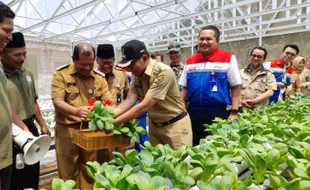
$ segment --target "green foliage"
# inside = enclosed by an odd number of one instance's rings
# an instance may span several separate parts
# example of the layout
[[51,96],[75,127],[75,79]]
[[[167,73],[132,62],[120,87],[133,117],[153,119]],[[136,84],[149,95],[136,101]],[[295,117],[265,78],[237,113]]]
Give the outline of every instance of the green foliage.
[[113,133],[116,139],[119,135],[124,135],[129,137],[134,141],[138,143],[140,142],[140,139],[139,134],[145,135],[146,131],[143,127],[139,127],[139,121],[138,119],[134,119],[126,123],[122,124],[118,126],[114,126],[113,121],[114,123],[114,112],[111,108],[105,107],[103,106],[102,102],[98,100],[94,104],[94,110],[93,112],[89,111],[87,114],[87,117],[92,120],[89,123],[89,129],[92,131],[100,130],[104,130],[106,134],[108,134]]
[[63,180],[58,178],[54,178],[52,181],[52,190],[73,190],[75,186],[75,181],[71,180],[63,181]]
[[[120,189],[137,190],[141,189],[167,190],[187,189],[196,184],[200,190],[249,190],[260,189],[260,185],[270,189],[281,190],[303,190],[310,189],[310,107],[310,94],[305,94],[294,99],[253,110],[246,110],[234,120],[224,120],[216,118],[212,125],[205,125],[207,131],[213,134],[201,140],[199,147],[193,147],[186,145],[181,146],[178,150],[174,151],[167,145],[152,146],[149,142],[145,142],[143,150],[139,153],[134,150],[127,151],[125,156],[114,151],[115,158],[108,163],[100,165],[95,162],[87,162],[87,172],[95,181],[94,188],[115,190]],[[116,135],[124,134],[139,142],[138,134],[144,134],[144,130],[138,126],[139,120],[133,120],[125,124],[113,128],[112,132]],[[252,174],[239,181],[238,175],[248,167]],[[96,107],[95,112],[91,117],[96,118]],[[91,125],[97,125],[97,121]],[[286,171],[287,175],[281,175]]]

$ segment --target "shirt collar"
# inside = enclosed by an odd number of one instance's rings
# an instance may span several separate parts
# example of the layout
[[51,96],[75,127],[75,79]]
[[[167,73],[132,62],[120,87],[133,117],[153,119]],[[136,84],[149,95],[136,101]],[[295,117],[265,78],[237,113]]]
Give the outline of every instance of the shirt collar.
[[[244,70],[244,72],[253,73],[250,68],[251,64],[249,64]],[[260,69],[259,68],[258,72],[264,72],[265,70],[264,66],[262,65]]]
[[114,66],[111,73],[115,76],[117,75],[115,74],[116,72],[116,70]]
[[115,75],[116,71],[114,67],[113,67],[111,72],[106,74],[105,75],[105,76],[107,80],[112,76],[116,77],[116,73]]
[[155,63],[156,65],[156,61],[152,59],[150,59],[149,63],[144,73],[145,74],[149,76],[151,76],[152,72],[152,70]]
[[21,75],[25,70],[23,67],[19,70],[12,71],[5,68],[4,67],[4,71],[7,77],[10,77],[14,75]]
[[206,60],[212,62],[214,62],[216,57],[216,54],[221,50],[217,47],[215,50],[208,55],[206,56],[208,57],[204,57],[204,56],[201,51],[200,53],[199,51],[198,55],[199,55],[201,59]]
[[275,60],[275,63],[278,64],[283,64],[283,62],[281,58],[279,58]]

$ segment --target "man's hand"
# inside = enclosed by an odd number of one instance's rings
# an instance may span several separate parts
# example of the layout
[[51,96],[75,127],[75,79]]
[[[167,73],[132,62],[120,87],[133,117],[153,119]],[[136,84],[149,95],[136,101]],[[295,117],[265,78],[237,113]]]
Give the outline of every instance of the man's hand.
[[51,136],[51,132],[50,131],[47,127],[46,125],[45,125],[41,127],[41,130],[42,134],[47,134],[45,135]]
[[82,121],[86,121],[88,120],[87,116],[87,112],[91,110],[92,107],[90,106],[83,106],[79,107],[75,107],[75,115],[79,117]]
[[285,88],[287,85],[286,84],[282,82],[278,82],[277,85],[277,87],[281,88]]
[[258,102],[255,98],[254,99],[250,99],[246,100],[246,102],[249,106],[254,107],[252,106],[258,103]]
[[34,136],[30,131],[28,127],[24,127],[23,130],[25,132],[32,136]]
[[238,115],[233,113],[231,113],[228,118],[232,120],[236,119]]
[[248,103],[248,100],[241,100],[241,102],[242,106],[248,108],[252,108],[252,105]]
[[122,123],[120,123],[118,118],[115,118],[114,120],[114,124],[113,122],[114,126],[117,126],[121,124]]

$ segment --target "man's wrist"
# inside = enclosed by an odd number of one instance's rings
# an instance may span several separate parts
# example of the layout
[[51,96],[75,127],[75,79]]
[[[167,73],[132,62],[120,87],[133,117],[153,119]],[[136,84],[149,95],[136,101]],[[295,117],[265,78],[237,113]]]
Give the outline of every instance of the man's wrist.
[[231,109],[231,112],[229,113],[236,115],[238,114],[238,109]]
[[41,129],[46,128],[47,128],[47,125],[45,123],[41,125],[40,126]]

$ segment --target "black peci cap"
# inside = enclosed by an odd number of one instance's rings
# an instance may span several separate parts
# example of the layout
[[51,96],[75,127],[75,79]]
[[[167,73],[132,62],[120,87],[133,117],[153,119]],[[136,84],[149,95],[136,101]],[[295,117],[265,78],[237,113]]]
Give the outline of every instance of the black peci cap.
[[97,48],[97,57],[103,59],[107,59],[116,57],[115,56],[114,49],[112,44],[99,44]]
[[19,32],[14,32],[16,33],[12,33],[12,39],[13,37],[12,41],[11,41],[7,44],[5,48],[21,48],[25,47],[25,42],[23,34]]

